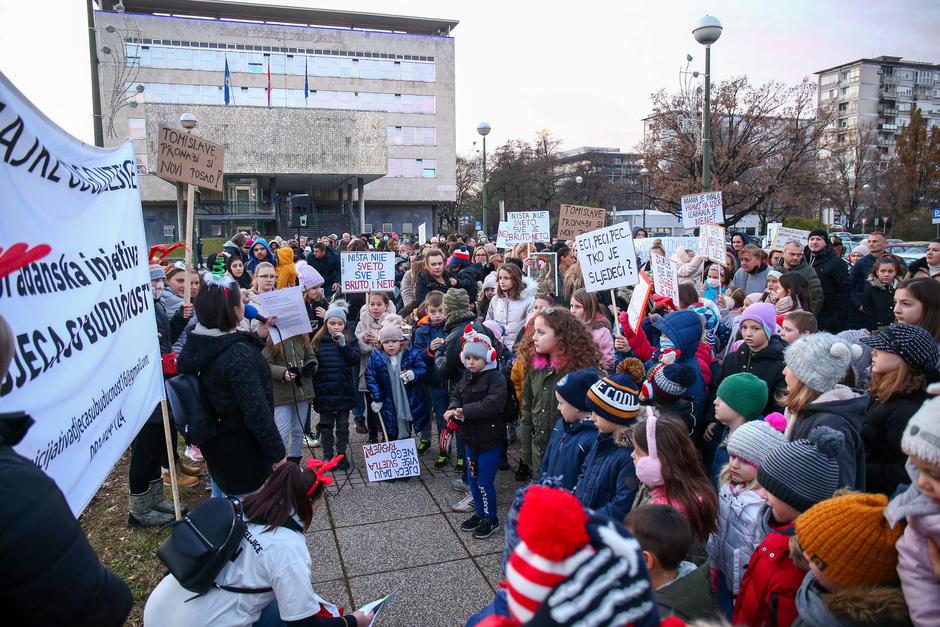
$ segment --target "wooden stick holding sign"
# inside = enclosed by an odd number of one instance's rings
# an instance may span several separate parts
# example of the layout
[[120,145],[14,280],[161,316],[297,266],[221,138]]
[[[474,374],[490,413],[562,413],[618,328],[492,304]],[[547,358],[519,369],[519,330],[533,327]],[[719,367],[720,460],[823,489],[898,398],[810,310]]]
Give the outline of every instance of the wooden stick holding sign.
[[610,289],[611,303],[611,308],[614,318],[614,335],[619,336],[621,332],[619,321],[619,313],[617,305],[616,298],[615,289]]
[[168,458],[168,462],[172,495],[175,513],[175,517],[177,521],[182,519],[176,470],[176,466],[170,427],[169,414],[166,398],[160,401]]
[[186,223],[186,240],[184,252],[185,281],[184,290],[184,304],[188,306],[191,302],[191,291],[192,287],[191,274],[193,270],[192,265],[192,255],[194,236],[194,199],[195,187],[191,184],[187,184],[187,200]]

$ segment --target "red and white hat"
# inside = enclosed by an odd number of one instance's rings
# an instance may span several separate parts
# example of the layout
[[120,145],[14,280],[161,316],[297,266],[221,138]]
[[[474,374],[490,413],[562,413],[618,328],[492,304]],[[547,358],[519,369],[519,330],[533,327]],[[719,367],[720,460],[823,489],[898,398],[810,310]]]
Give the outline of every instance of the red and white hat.
[[469,333],[465,333],[463,337],[464,341],[463,347],[460,353],[460,361],[465,364],[466,357],[476,357],[484,360],[486,364],[491,364],[496,362],[497,354],[488,336],[484,334],[475,332]]
[[455,249],[452,254],[453,258],[468,262],[470,261],[470,254],[468,250],[464,249]]

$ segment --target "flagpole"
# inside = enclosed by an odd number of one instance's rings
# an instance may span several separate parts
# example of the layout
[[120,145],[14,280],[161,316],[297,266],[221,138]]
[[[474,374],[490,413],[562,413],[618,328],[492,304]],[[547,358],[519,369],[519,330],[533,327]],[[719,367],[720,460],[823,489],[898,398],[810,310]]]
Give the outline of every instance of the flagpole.
[[268,56],[267,75],[267,106],[270,110],[271,106],[271,84],[270,61],[270,56]]
[[309,92],[309,87],[308,64],[308,59],[305,55],[305,86],[304,90],[305,98],[305,108],[308,100]]

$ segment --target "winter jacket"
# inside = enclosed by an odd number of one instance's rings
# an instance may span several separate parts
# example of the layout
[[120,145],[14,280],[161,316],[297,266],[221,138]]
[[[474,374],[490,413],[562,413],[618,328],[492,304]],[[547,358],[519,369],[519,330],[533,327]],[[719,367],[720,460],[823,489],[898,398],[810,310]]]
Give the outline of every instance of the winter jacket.
[[676,579],[654,591],[661,620],[674,615],[686,622],[714,619],[718,610],[711,592],[708,565],[696,566],[693,562],[683,561],[679,566]]
[[410,306],[413,301],[415,296],[414,279],[413,272],[409,270],[404,273],[400,285],[400,295],[404,306],[406,307]]
[[851,300],[855,309],[859,309],[862,304],[862,298],[865,285],[876,262],[881,257],[876,257],[869,253],[869,254],[856,261],[850,272]]
[[826,247],[818,253],[812,253],[808,247],[804,248],[804,259],[815,270],[818,277],[822,291],[822,308],[816,313],[819,329],[833,333],[841,332],[846,327],[849,302],[847,298],[850,288],[848,266],[827,240]]
[[[703,333],[702,321],[699,315],[688,310],[684,310],[671,313],[655,322],[653,327],[671,340],[680,355],[674,364],[689,368],[694,372],[693,382],[680,397],[691,403],[693,416],[691,428],[704,419],[707,390],[701,365],[697,357],[697,353]],[[657,351],[645,365],[647,372],[659,363],[660,351]]]
[[562,417],[556,423],[541,461],[540,473],[543,478],[550,477],[561,477],[560,485],[568,490],[573,490],[576,484],[586,457],[591,450],[598,436],[597,428],[592,420],[582,420],[572,423],[566,422]]
[[438,377],[446,386],[449,391],[453,390],[459,382],[465,369],[459,357],[460,352],[463,346],[463,336],[468,325],[472,327],[474,331],[487,334],[495,346],[497,345],[490,330],[479,323],[475,322],[473,313],[468,311],[459,315],[449,322],[445,322],[444,330],[447,334],[443,345],[439,346],[435,352],[435,369]]
[[[247,271],[253,276],[259,263],[264,262],[268,262],[275,266],[279,263],[277,257],[271,249],[267,241],[263,238],[260,237],[255,239],[248,254],[248,259],[245,265]],[[254,247],[259,244],[262,244],[267,251],[267,257],[264,259],[258,259],[254,252]]]
[[815,314],[822,310],[824,297],[821,282],[815,270],[805,260],[801,260],[799,264],[792,268],[786,268],[781,258],[776,265],[775,263],[775,268],[782,273],[796,272],[804,276],[808,284],[808,294],[810,302],[810,310]]
[[701,293],[702,286],[703,266],[708,257],[703,256],[695,256],[687,263],[680,264],[677,270],[677,276],[680,283],[688,283],[694,286]]
[[619,522],[623,520],[633,504],[639,485],[632,456],[632,448],[628,447],[613,434],[607,433],[598,433],[596,441],[588,454],[575,488],[575,494],[583,506]]
[[371,354],[378,344],[377,338],[375,343],[368,343],[363,339],[365,334],[370,331],[377,337],[382,327],[382,323],[386,317],[394,312],[393,306],[389,303],[388,310],[377,320],[372,317],[368,309],[368,304],[364,305],[360,312],[360,317],[354,333],[360,349],[361,359],[358,391],[366,391],[365,374],[365,369]]
[[502,327],[504,332],[500,340],[507,349],[512,350],[514,341],[519,332],[524,328],[534,304],[537,285],[532,279],[524,277],[525,286],[518,299],[511,299],[505,296],[494,295],[490,302],[489,307],[485,315],[486,320],[494,320]]
[[796,598],[796,608],[799,615],[793,624],[796,627],[903,627],[911,625],[911,620],[902,590],[896,586],[861,587],[845,589],[830,593],[820,586],[813,572],[807,572],[798,590]]
[[[398,439],[398,412],[392,396],[388,354],[381,350],[373,350],[365,369],[366,385],[374,403],[382,403],[380,414],[385,424],[387,434],[390,440]],[[427,372],[425,363],[417,350],[410,348],[400,352],[400,369],[402,373],[408,370],[414,371],[415,379],[405,385],[414,432],[418,433],[423,430],[429,419],[429,410],[421,385]],[[408,436],[402,433],[402,437]]]
[[424,316],[418,322],[413,331],[412,342],[412,346],[420,352],[428,369],[428,376],[425,383],[439,387],[444,387],[444,382],[438,374],[435,365],[435,353],[430,350],[431,342],[435,339],[446,339],[445,324],[444,322],[438,325],[433,325],[428,316]]
[[598,317],[590,326],[590,330],[594,341],[598,348],[601,358],[601,365],[606,372],[614,372],[615,360],[615,350],[613,336],[604,316],[598,313]]
[[[790,557],[789,542],[795,526],[791,523],[767,534],[751,557],[744,574],[739,593],[735,601],[732,619],[733,624],[754,627],[785,627],[791,625],[796,618],[795,598],[805,573],[795,565]],[[770,507],[766,506],[763,513],[765,520],[770,517]]]
[[341,283],[341,263],[339,255],[336,251],[328,247],[323,257],[318,259],[313,251],[306,258],[307,264],[317,271],[322,277],[324,281],[323,289],[326,300],[330,300],[333,289],[333,285]]
[[163,292],[159,300],[164,307],[168,316],[172,318],[182,306],[183,298],[178,296],[169,289],[169,287],[166,287]]
[[900,484],[909,482],[905,465],[907,458],[901,448],[901,438],[910,418],[929,396],[926,392],[919,390],[909,394],[896,394],[884,403],[872,401],[861,429],[861,434],[864,445],[866,476],[865,488],[868,492],[879,493],[892,496]]
[[936,280],[940,281],[940,273],[932,275],[930,273],[930,268],[927,263],[926,256],[911,263],[908,268],[907,278],[933,278]]
[[[466,287],[471,305],[477,302],[479,291],[479,286],[489,270],[482,263],[470,263],[465,265],[457,272],[455,272],[457,278],[460,283],[467,286]],[[481,311],[477,313],[483,315]]]
[[313,406],[318,413],[342,413],[354,409],[357,384],[357,368],[360,358],[360,351],[355,340],[344,338],[344,343],[340,345],[330,337],[324,334],[315,350],[318,365],[313,380],[314,393]]
[[780,411],[780,407],[776,399],[786,392],[786,384],[783,372],[785,367],[783,354],[787,344],[778,336],[774,335],[770,340],[767,346],[757,352],[752,351],[746,343],[742,342],[738,348],[726,356],[722,366],[719,382],[729,376],[742,372],[748,372],[767,382],[770,393],[763,414]]
[[274,408],[270,367],[261,354],[262,345],[260,339],[241,332],[224,333],[197,325],[178,358],[177,367],[181,374],[199,374],[208,408],[220,421],[217,434],[203,443],[200,447],[214,479],[225,494],[244,494],[258,490],[272,472],[272,465],[285,457],[285,448],[273,418]]
[[130,612],[133,600],[128,585],[101,564],[58,486],[32,461],[14,451],[33,423],[33,419],[22,413],[0,414],[0,497],[4,506],[0,510],[0,527],[3,531],[0,555],[0,594],[4,624],[29,626],[64,625],[115,627],[123,624]]
[[867,329],[873,331],[883,326],[889,325],[895,322],[894,309],[894,295],[898,279],[891,284],[887,285],[883,283],[876,277],[869,277],[864,286],[862,297],[862,311]]
[[870,401],[868,393],[854,391],[840,384],[831,390],[822,394],[817,400],[805,407],[801,415],[795,419],[788,414],[788,441],[806,439],[815,427],[823,425],[840,431],[845,436],[845,446],[837,459],[840,471],[839,486],[861,491],[866,489],[865,478],[866,474],[864,446],[861,431]]
[[767,277],[771,268],[763,263],[753,271],[747,272],[741,267],[734,273],[730,287],[740,289],[745,295],[757,292],[762,292],[766,290]]
[[[541,457],[547,446],[554,424],[560,417],[555,391],[556,385],[567,372],[548,363],[545,357],[537,354],[527,372],[523,387],[519,432],[521,460],[532,467],[534,473],[539,469],[532,463]],[[533,449],[537,455],[533,457]]]
[[[278,355],[270,344],[266,344],[262,354],[270,366],[273,392],[273,400],[275,406],[283,405],[300,401],[310,401],[314,396],[314,390],[312,378],[317,368],[317,356],[308,343],[305,348],[303,339],[299,336],[294,336],[288,338],[279,344],[284,350]],[[288,382],[283,379],[289,367],[303,368],[308,364],[312,371],[308,374],[304,374],[294,381],[301,381],[299,386],[293,381]]]
[[503,415],[509,391],[505,376],[498,370],[494,362],[487,365],[489,369],[474,373],[466,370],[450,398],[449,409],[463,408],[463,422],[460,428],[460,433],[465,443],[476,455],[501,446],[505,435]]
[[741,485],[729,483],[722,485],[718,495],[719,507],[719,514],[717,522],[717,531],[710,535],[707,543],[708,563],[711,568],[716,568],[724,577],[732,594],[737,595],[739,591],[744,572],[753,553],[763,538],[760,520],[766,502],[760,489],[746,489]]
[[[468,293],[476,289],[475,284],[471,286],[471,281],[453,274],[446,269],[443,274],[440,282],[431,277],[427,272],[421,272],[415,280],[415,289],[414,300],[402,310],[401,315],[406,316],[419,307],[424,301],[428,293],[432,291],[438,291],[445,293],[451,289],[465,289]],[[457,285],[451,285],[451,279],[455,279]]]

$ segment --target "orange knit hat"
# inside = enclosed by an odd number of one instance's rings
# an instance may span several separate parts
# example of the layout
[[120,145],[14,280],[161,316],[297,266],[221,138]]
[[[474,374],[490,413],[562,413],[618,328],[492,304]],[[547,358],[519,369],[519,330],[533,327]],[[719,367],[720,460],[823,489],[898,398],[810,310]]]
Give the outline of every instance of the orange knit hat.
[[883,513],[889,499],[881,494],[851,493],[821,501],[796,518],[795,530],[801,546],[809,558],[829,579],[842,588],[851,588],[889,583],[897,579],[898,555],[894,545],[903,533],[903,525],[892,529]]

